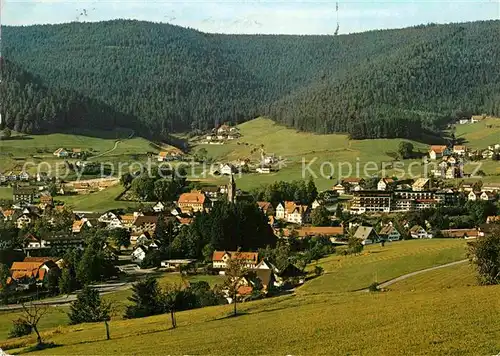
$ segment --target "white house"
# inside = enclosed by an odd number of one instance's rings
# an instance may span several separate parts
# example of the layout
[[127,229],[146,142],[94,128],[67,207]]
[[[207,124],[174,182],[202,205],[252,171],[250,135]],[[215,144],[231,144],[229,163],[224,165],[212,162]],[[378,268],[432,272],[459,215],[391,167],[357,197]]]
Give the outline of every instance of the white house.
[[495,194],[491,192],[487,192],[483,191],[480,195],[480,200],[487,201],[494,201],[495,199]]
[[317,199],[312,203],[311,207],[313,210],[319,207],[320,205],[321,207],[321,204],[319,200]]
[[212,259],[213,267],[215,269],[223,270],[223,269],[227,268],[227,263],[230,259],[235,258],[239,259],[244,260],[245,267],[249,269],[253,269],[257,266],[258,262],[258,253],[254,252],[246,252],[224,251],[214,251]]
[[430,189],[430,179],[426,178],[419,178],[413,183],[412,188],[412,190],[415,191],[425,191],[429,189]]
[[30,179],[30,175],[27,172],[23,171],[19,173],[18,178],[19,180],[23,180],[26,181]]
[[98,218],[98,221],[107,225],[108,224],[113,220],[118,218],[119,217],[115,214],[111,212],[108,212],[102,215]]
[[493,157],[494,153],[494,151],[492,150],[487,149],[482,152],[482,154],[481,154],[484,159],[489,159],[487,158],[491,159]]
[[295,202],[286,201],[278,205],[276,209],[276,219],[284,220],[291,223],[302,224],[308,221],[309,211],[309,206],[296,204]]
[[339,184],[336,185],[331,189],[335,191],[340,195],[344,195],[346,193],[345,188],[343,185]]
[[394,183],[394,180],[391,178],[383,178],[378,182],[377,187],[378,190],[385,191],[390,185]]
[[391,224],[384,226],[380,231],[378,235],[381,238],[388,241],[397,241],[401,239],[401,235],[399,231]]
[[141,263],[144,259],[146,256],[147,252],[147,248],[141,245],[141,246],[136,247],[131,254],[131,262],[136,263]]
[[467,197],[468,200],[471,201],[475,201],[480,200],[481,194],[482,193],[478,192],[470,191]]
[[453,153],[459,155],[459,156],[463,156],[466,155],[467,151],[467,147],[464,145],[457,145],[453,146]]
[[368,245],[380,241],[380,239],[378,235],[372,227],[363,226],[359,226],[356,231],[354,235],[354,238],[360,239],[363,245]]
[[500,183],[484,183],[482,186],[482,191],[491,192],[500,192]]
[[163,212],[165,210],[165,206],[162,202],[158,202],[158,203],[154,205],[152,209],[154,210],[152,211],[158,212],[156,213]]
[[223,175],[230,175],[236,172],[236,168],[233,165],[229,164],[222,164],[220,167],[220,173]]
[[432,145],[429,150],[429,156],[431,160],[435,160],[443,157],[444,156],[448,155],[449,153],[447,149],[447,146],[443,145]]
[[427,232],[425,229],[418,225],[414,225],[410,230],[410,234],[412,238],[417,239],[421,239],[432,238],[432,234]]

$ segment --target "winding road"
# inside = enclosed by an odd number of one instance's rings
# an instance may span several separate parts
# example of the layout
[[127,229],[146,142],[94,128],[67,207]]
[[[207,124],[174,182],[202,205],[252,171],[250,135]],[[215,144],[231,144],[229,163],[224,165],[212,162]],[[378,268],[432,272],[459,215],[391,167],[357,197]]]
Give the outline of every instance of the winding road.
[[381,289],[385,288],[393,284],[406,279],[417,275],[435,270],[452,266],[464,263],[468,261],[468,259],[458,261],[449,263],[442,265],[429,268],[409,273],[395,278],[382,283],[378,285],[378,288]]

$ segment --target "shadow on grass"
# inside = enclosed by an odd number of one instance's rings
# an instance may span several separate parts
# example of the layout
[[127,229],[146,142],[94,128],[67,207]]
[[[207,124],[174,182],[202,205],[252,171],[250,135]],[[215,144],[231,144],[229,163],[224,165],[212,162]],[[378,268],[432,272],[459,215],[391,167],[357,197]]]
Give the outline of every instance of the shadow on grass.
[[16,355],[20,355],[22,354],[29,353],[37,351],[59,347],[63,346],[63,345],[52,343],[54,342],[48,342],[46,343],[38,344],[24,348],[22,351],[18,352],[16,352]]
[[210,320],[208,320],[208,322],[219,321],[227,319],[237,318],[238,317],[247,315],[251,314],[255,314],[244,311],[238,311],[236,315],[235,314],[231,312],[231,313],[221,317]]

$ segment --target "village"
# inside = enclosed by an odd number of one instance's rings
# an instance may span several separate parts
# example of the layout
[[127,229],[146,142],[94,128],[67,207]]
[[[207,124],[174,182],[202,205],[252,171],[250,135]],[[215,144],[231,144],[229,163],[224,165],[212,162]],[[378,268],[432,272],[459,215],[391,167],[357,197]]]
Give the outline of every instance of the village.
[[[482,160],[498,160],[500,156],[500,143],[484,149],[472,151],[465,145],[430,145],[425,160],[437,167],[426,176],[410,179],[391,177],[347,177],[340,179],[327,190],[318,191],[313,181],[280,182],[249,192],[237,188],[234,175],[252,173],[268,174],[279,170],[281,158],[266,152],[263,146],[250,149],[260,157],[254,162],[248,157],[234,161],[212,164],[210,173],[228,180],[228,184],[212,185],[173,180],[154,189],[154,194],[142,193],[143,197],[157,197],[155,202],[147,201],[138,208],[112,209],[108,211],[78,211],[58,200],[58,196],[91,194],[122,184],[126,187],[124,197],[142,198],[133,188],[133,181],[140,178],[140,174],[117,177],[62,181],[42,172],[32,175],[24,171],[0,174],[0,184],[12,186],[12,200],[3,201],[0,210],[0,225],[11,240],[2,242],[2,248],[15,249],[15,257],[8,261],[8,287],[16,292],[18,298],[33,292],[50,283],[47,276],[52,273],[60,277],[68,267],[67,256],[70,251],[86,252],[93,235],[100,235],[99,249],[105,256],[114,273],[93,278],[108,280],[111,275],[141,275],[152,268],[167,273],[194,273],[224,275],[229,259],[241,259],[252,276],[242,277],[238,297],[245,298],[254,294],[256,288],[265,295],[304,283],[310,271],[305,268],[311,261],[339,249],[347,253],[359,252],[366,245],[391,243],[402,240],[447,238],[474,239],[489,233],[493,225],[500,222],[499,203],[500,184],[471,179],[463,170],[464,162]],[[230,241],[232,232],[220,238],[229,240],[221,243],[217,234],[187,243],[201,221],[211,221],[214,226],[225,222],[219,216],[225,203],[237,211],[240,204],[256,211],[255,223],[249,226],[250,234],[266,234],[257,242],[246,241],[243,246]],[[198,137],[204,144],[221,145],[242,137],[238,129],[224,124]],[[67,164],[92,171],[95,163],[87,160],[93,154],[78,148],[59,148],[53,154],[56,158],[77,160]],[[189,161],[188,154],[173,146],[156,154],[149,152],[160,168],[163,162]],[[279,264],[271,256],[278,253],[280,246],[295,246]],[[195,161],[203,162],[208,159],[206,150],[202,147],[192,154]],[[163,194],[160,189],[169,189],[169,194]],[[217,245],[231,247],[217,250]],[[229,218],[228,225],[238,224]]]

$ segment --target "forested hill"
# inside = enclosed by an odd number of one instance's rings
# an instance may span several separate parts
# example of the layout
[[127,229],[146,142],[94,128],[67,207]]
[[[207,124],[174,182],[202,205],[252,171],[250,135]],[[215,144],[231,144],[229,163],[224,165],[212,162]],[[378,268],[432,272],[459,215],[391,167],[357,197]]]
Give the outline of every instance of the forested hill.
[[101,103],[97,100],[88,98],[73,90],[58,88],[47,88],[38,77],[28,72],[15,63],[7,60],[2,63],[2,83],[0,87],[1,106],[6,109],[2,115],[7,126],[17,131],[27,133],[35,133],[52,132],[77,127],[108,128],[126,124],[132,127],[138,126],[134,119],[125,115],[117,113],[110,107]]
[[[7,27],[4,32],[5,55],[39,77],[46,87],[74,90],[86,98],[98,100],[120,115],[121,125],[134,125],[137,119],[149,134],[163,134],[195,128],[207,129],[223,122],[239,122],[263,115],[297,129],[319,132],[349,132],[353,138],[387,137],[414,137],[424,129],[437,132],[444,123],[465,112],[500,115],[500,48],[496,45],[500,31],[500,21],[494,21],[447,25],[434,25],[395,30],[376,31],[342,36],[214,35],[170,25],[134,21],[119,20],[110,22],[16,27]],[[13,115],[8,114],[8,126],[15,125]]]

